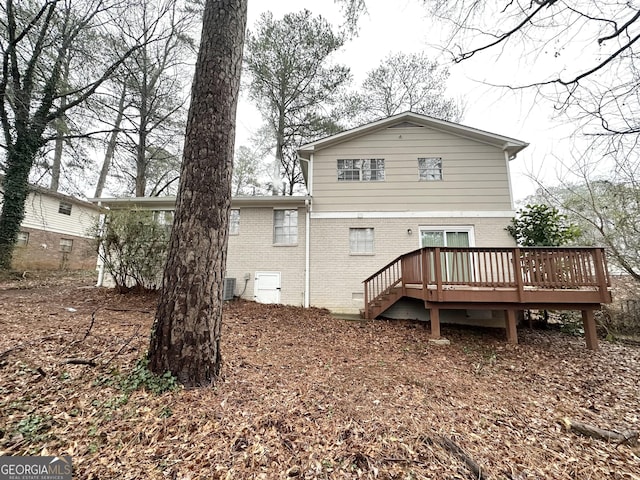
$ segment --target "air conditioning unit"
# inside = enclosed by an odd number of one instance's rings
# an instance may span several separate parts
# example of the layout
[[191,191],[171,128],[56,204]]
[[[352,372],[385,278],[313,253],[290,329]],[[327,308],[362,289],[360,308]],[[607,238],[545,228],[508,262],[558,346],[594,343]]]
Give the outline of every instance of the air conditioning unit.
[[231,300],[234,298],[234,294],[236,282],[236,278],[224,278],[223,283],[223,300]]

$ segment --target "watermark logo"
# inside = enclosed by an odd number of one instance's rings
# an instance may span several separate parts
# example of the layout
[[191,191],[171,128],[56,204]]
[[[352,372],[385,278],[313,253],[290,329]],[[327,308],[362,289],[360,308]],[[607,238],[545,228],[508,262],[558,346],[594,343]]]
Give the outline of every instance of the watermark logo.
[[49,456],[0,456],[0,480],[72,480],[73,469],[71,456],[63,456],[59,457]]

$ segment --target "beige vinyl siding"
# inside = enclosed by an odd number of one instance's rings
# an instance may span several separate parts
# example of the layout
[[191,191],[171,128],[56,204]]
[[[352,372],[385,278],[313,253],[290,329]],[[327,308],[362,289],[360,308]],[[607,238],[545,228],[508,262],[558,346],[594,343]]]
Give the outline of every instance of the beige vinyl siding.
[[[313,192],[315,212],[332,211],[450,211],[473,210],[503,211],[512,209],[505,155],[501,148],[425,127],[405,127],[401,128],[389,128],[315,152],[313,160]],[[337,182],[337,159],[360,159],[364,158],[383,158],[385,162],[385,181]],[[417,158],[426,156],[442,157],[443,179],[435,181],[419,181]]]
[[[244,291],[243,298],[253,301],[254,291],[254,281],[256,271],[281,272],[281,304],[303,305],[304,297],[305,245],[305,208],[298,208],[298,232],[297,245],[273,245],[273,233],[274,207],[240,207],[240,225],[238,234],[229,236],[227,259],[226,277],[236,278],[236,285],[235,294],[239,295]],[[295,207],[278,207],[278,209],[295,209]],[[245,274],[249,277],[245,291]]]
[[[30,192],[25,205],[25,217],[21,225],[28,228],[39,229],[59,233],[65,233],[73,236],[84,237],[91,237],[90,230],[97,220],[98,216],[97,209],[67,200],[63,200],[55,196],[51,196],[40,192]],[[61,201],[72,205],[71,214],[69,215],[59,213],[59,207]]]
[[[324,307],[337,312],[348,313],[358,313],[363,306],[364,280],[398,256],[420,247],[419,228],[424,227],[462,226],[473,228],[475,246],[515,246],[514,241],[504,229],[509,223],[509,218],[414,218],[400,219],[396,218],[374,219],[365,218],[345,219],[324,219],[312,218],[311,223],[312,232],[310,258],[310,306]],[[374,251],[372,255],[351,255],[349,247],[349,228],[374,228]],[[412,234],[406,232],[411,228]]]

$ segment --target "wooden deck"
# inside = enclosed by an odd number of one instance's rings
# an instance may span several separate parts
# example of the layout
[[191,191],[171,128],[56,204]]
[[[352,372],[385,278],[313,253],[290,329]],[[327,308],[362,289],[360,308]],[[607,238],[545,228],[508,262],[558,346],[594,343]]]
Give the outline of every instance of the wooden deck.
[[610,284],[603,248],[461,248],[427,247],[402,255],[365,280],[365,306],[363,314],[365,318],[374,319],[403,297],[421,299],[430,312],[432,336],[438,339],[440,331],[439,310],[444,309],[472,309],[503,310],[505,314],[505,326],[508,342],[517,343],[516,312],[528,309],[582,310],[587,347],[594,350],[598,349],[593,310],[600,309],[602,303],[611,303]]

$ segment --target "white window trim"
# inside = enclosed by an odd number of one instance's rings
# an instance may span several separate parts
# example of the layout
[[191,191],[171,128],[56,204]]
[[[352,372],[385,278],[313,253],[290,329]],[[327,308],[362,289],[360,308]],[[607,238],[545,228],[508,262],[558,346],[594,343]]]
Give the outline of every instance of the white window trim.
[[[297,208],[274,208],[272,216],[273,220],[272,231],[273,238],[272,243],[273,246],[284,247],[294,247],[298,246],[299,236],[299,226],[300,228],[299,219],[299,213]],[[276,242],[276,235],[275,231],[276,227],[275,211],[295,211],[297,215],[296,220],[296,241],[291,243]]]
[[[73,205],[71,202],[61,201],[59,203],[58,213],[64,215],[71,216],[72,211],[73,209]],[[68,214],[67,212],[68,209]]]
[[[347,183],[352,182],[382,182],[386,181],[386,163],[384,158],[340,158],[336,160],[336,177],[338,182],[343,182]],[[346,161],[359,162],[359,168],[344,169],[345,173],[346,171],[353,172],[358,171],[358,179],[340,179],[340,169],[338,166],[341,161]],[[364,178],[363,161],[375,161],[377,167],[377,162],[382,162],[383,168],[381,169],[378,168],[374,169],[369,168],[370,171],[382,172],[382,178],[371,179],[365,180]]]
[[[73,239],[64,238],[60,238],[59,243],[59,251],[65,253],[71,253],[73,250],[73,243],[74,245]],[[70,244],[63,243],[63,242],[70,242]]]
[[437,225],[435,226],[419,226],[419,232],[417,240],[418,244],[418,248],[422,248],[421,243],[422,231],[430,232],[436,231],[451,232],[464,232],[468,233],[469,243],[469,247],[475,247],[475,231],[474,226],[470,225]]
[[[418,177],[419,181],[424,182],[432,182],[443,181],[443,158],[436,156],[423,156],[417,158],[418,164]],[[420,166],[420,160],[422,159],[426,160],[433,159],[439,159],[440,161],[439,178],[422,178],[420,174],[421,171]],[[423,170],[427,171],[430,169],[426,168]]]
[[20,248],[24,248],[28,246],[29,242],[29,236],[30,238],[29,232],[19,231],[17,235],[16,243],[16,247]]
[[[368,227],[349,227],[349,239],[348,237],[349,245],[349,256],[371,256],[375,255],[375,228],[367,226]],[[351,250],[351,230],[366,230],[370,228],[373,232],[372,246],[371,244],[372,251],[359,252]]]
[[[229,212],[229,235],[232,236],[230,235],[236,236],[240,234],[240,228],[241,216],[240,209],[238,208],[231,208]],[[234,232],[232,229],[233,224],[234,225],[231,220],[232,216],[232,212],[234,212],[235,211],[239,212],[238,213],[238,220],[236,225],[237,227]]]

